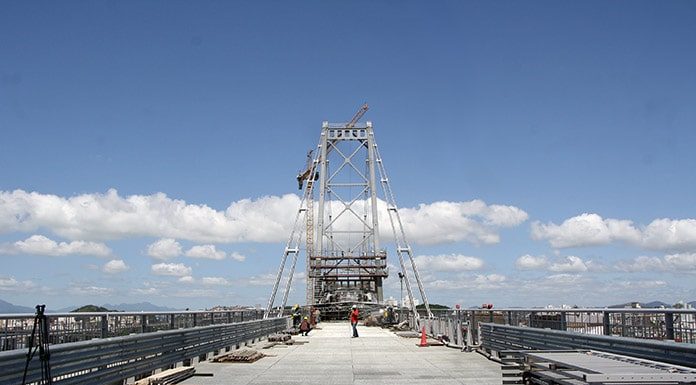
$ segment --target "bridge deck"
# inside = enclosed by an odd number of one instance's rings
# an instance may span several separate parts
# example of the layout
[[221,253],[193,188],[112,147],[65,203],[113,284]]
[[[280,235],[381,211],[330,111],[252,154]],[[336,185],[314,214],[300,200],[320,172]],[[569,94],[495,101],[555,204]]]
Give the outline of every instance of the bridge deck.
[[309,337],[294,336],[294,340],[308,343],[291,346],[281,346],[260,350],[269,356],[252,363],[223,363],[201,362],[196,365],[196,373],[213,373],[212,377],[197,376],[184,381],[185,385],[242,384],[374,384],[475,384],[479,385],[500,384],[502,380],[500,366],[476,353],[464,353],[456,349],[444,347],[416,347],[417,339],[399,337],[382,328],[358,326],[360,338],[350,338],[350,326],[348,322],[319,324],[320,330],[312,330]]

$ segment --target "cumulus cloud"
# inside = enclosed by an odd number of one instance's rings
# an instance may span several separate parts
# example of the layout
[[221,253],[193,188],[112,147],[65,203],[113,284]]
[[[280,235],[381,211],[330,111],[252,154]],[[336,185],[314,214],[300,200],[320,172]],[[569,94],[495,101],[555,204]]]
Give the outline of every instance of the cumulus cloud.
[[632,221],[615,219],[604,219],[600,215],[592,213],[585,213],[568,219],[559,225],[552,223],[543,224],[538,222],[532,223],[532,237],[537,240],[547,240],[554,247],[559,248],[604,245],[614,242],[623,242],[646,249],[659,250],[692,251],[696,250],[696,219],[656,219],[646,226],[635,226]]
[[507,278],[505,275],[497,274],[479,274],[475,276],[462,276],[455,280],[436,279],[431,281],[426,284],[427,288],[447,290],[453,290],[472,289],[481,290],[498,289],[506,286],[507,282]]
[[188,204],[182,200],[172,199],[163,194],[120,196],[116,190],[110,189],[104,194],[84,194],[66,198],[54,195],[20,190],[0,192],[0,232],[29,232],[43,227],[67,239],[103,240],[145,236],[190,240],[200,242],[277,242],[285,239],[300,202],[298,195],[288,194],[279,197],[267,196],[255,200],[245,199],[234,202],[221,212],[205,205]]
[[615,266],[618,270],[626,272],[652,272],[656,271],[677,272],[696,272],[696,253],[679,253],[662,256],[664,257],[646,256],[640,256],[628,261],[620,261]]
[[580,257],[572,256],[567,256],[564,261],[560,262],[552,263],[548,268],[549,271],[561,273],[579,273],[588,271],[588,267],[584,261]]
[[548,262],[546,256],[533,256],[528,254],[518,257],[515,263],[516,267],[521,270],[529,270],[542,269],[546,267]]
[[100,296],[109,295],[113,293],[113,289],[109,288],[96,286],[92,285],[73,285],[67,290],[71,294],[81,296],[85,295],[96,296]]
[[191,283],[195,282],[195,279],[191,276],[183,276],[178,279],[178,282],[185,283]]
[[435,256],[418,256],[414,259],[419,269],[435,271],[455,271],[478,270],[482,268],[484,264],[483,260],[475,257],[460,255],[439,255]]
[[174,276],[182,277],[185,276],[190,276],[192,272],[192,269],[182,263],[159,263],[151,266],[151,270],[155,275]]
[[9,254],[7,255],[20,254],[51,256],[84,255],[102,257],[110,256],[112,252],[105,244],[101,243],[80,241],[64,242],[57,242],[42,235],[32,235],[29,238],[12,243],[0,245],[0,254]]
[[102,267],[102,271],[106,273],[113,274],[123,272],[128,270],[129,268],[124,261],[119,259],[120,260],[112,260],[108,262]]
[[13,277],[9,276],[0,276],[0,292],[21,292],[33,289],[37,286],[35,283],[29,280],[19,281]]
[[[291,229],[293,219],[300,204],[300,197],[294,194],[240,200],[232,203],[223,211],[171,198],[164,194],[120,196],[116,190],[112,189],[103,194],[85,194],[69,197],[19,190],[11,191],[0,191],[0,233],[34,231],[42,227],[69,240],[103,240],[136,237],[154,237],[169,240],[163,244],[154,243],[147,254],[159,259],[171,258],[178,250],[174,238],[203,243],[276,242],[285,240]],[[399,210],[408,238],[416,243],[429,244],[464,241],[480,244],[492,244],[500,242],[497,229],[516,226],[528,219],[527,213],[515,206],[489,205],[479,199],[466,202],[436,202]],[[379,200],[381,234],[391,234],[385,202]]]
[[182,248],[180,244],[174,239],[170,238],[164,238],[158,240],[147,246],[147,255],[156,259],[165,260],[173,258],[178,256],[182,254]]
[[203,285],[228,285],[229,283],[230,282],[226,279],[221,277],[202,277],[201,281]]
[[246,256],[241,254],[237,252],[233,252],[228,255],[228,256],[233,259],[237,261],[242,262],[246,260]]
[[[489,205],[479,199],[466,202],[448,202],[444,201],[427,204],[422,204],[415,208],[403,208],[399,210],[405,230],[410,240],[422,244],[432,244],[461,241],[466,241],[477,244],[493,244],[498,243],[500,239],[497,229],[504,227],[515,227],[528,219],[528,214],[515,206]],[[382,220],[382,224],[388,224],[388,220]],[[381,232],[385,233],[386,228]]]
[[219,250],[218,251],[214,245],[198,245],[193,247],[184,254],[187,256],[193,258],[197,258],[218,260],[222,260],[226,258],[226,252]]

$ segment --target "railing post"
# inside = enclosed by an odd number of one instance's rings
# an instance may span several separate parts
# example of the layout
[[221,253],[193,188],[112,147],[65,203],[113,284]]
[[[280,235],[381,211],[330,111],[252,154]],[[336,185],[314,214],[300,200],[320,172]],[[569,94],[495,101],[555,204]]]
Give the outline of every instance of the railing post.
[[211,312],[210,315],[211,319],[211,323],[209,324],[213,325],[215,324],[214,319],[215,313]]
[[604,311],[603,314],[603,334],[606,335],[611,335],[611,331],[610,314],[608,311]]
[[101,315],[101,330],[100,337],[103,338],[107,338],[108,336],[108,320],[107,315],[103,314],[105,315]]
[[173,330],[175,326],[175,314],[170,314],[169,321],[170,330]]
[[142,333],[146,333],[147,331],[147,316],[143,314],[143,315],[140,316],[141,326],[141,331]]
[[508,325],[512,325],[512,311],[507,311],[506,324]]
[[665,312],[665,321],[666,335],[666,339],[670,340],[674,340],[675,339],[674,330],[674,313],[670,312]]
[[565,331],[567,331],[567,316],[568,312],[562,311],[560,313],[560,330]]
[[240,311],[240,322],[243,322],[244,320],[244,311]]
[[197,325],[197,313],[193,313],[192,315],[193,317],[192,319],[193,327],[196,327]]
[[233,319],[232,314],[232,312],[228,311],[227,314],[227,323],[230,324],[231,324]]

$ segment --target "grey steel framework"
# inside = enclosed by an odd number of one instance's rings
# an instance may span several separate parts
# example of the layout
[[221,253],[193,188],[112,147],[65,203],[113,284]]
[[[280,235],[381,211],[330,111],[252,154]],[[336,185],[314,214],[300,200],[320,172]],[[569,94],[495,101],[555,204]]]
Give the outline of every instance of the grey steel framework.
[[[383,299],[383,280],[388,276],[387,250],[380,245],[379,221],[380,211],[387,213],[395,242],[395,250],[405,281],[412,316],[418,319],[411,282],[416,283],[421,298],[425,306],[426,316],[432,316],[426,294],[415,263],[412,250],[407,241],[398,209],[374,136],[372,122],[357,123],[357,120],[368,107],[364,106],[349,123],[323,123],[320,139],[315,156],[309,160],[306,170],[297,177],[301,188],[306,180],[301,206],[296,215],[293,229],[286,245],[265,314],[266,318],[273,313],[277,292],[284,282],[282,301],[277,315],[281,315],[286,305],[304,236],[306,242],[305,253],[306,275],[306,306],[329,308],[334,305],[361,303],[366,305],[382,303]],[[319,186],[316,214],[314,209],[316,184]],[[290,267],[285,271],[289,256],[291,258]],[[378,200],[379,184],[383,196]]]

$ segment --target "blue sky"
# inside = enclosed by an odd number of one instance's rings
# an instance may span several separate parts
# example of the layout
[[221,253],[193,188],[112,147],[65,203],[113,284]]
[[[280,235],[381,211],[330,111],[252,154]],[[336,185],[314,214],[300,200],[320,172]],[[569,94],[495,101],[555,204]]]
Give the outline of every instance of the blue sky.
[[[180,308],[232,304],[265,304],[270,290],[268,277],[275,272],[297,201],[295,175],[303,165],[306,151],[317,145],[322,120],[346,121],[364,101],[372,106],[365,119],[374,122],[376,137],[400,207],[410,209],[406,226],[437,235],[429,238],[410,234],[431,302],[469,306],[491,301],[498,306],[539,306],[549,304],[603,305],[634,300],[696,301],[696,182],[694,174],[696,135],[696,5],[690,1],[478,2],[355,1],[351,2],[134,2],[94,1],[62,3],[38,2],[4,3],[0,18],[0,299],[26,305],[44,302],[52,308],[88,303],[151,302]],[[386,294],[398,297],[398,278],[388,279]],[[431,215],[432,221],[419,222],[418,213]],[[301,285],[290,300],[304,298]]]

